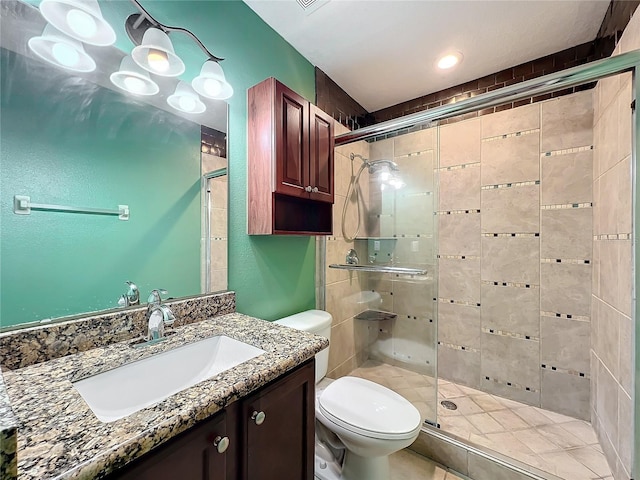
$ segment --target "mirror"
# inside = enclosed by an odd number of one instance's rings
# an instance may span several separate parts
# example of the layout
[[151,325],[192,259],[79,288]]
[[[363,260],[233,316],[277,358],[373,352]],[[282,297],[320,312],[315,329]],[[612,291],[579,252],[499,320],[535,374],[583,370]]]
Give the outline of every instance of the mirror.
[[[0,229],[0,326],[3,330],[21,324],[116,308],[120,297],[127,292],[126,280],[137,284],[143,304],[154,287],[166,289],[170,299],[226,288],[226,181],[226,158],[227,105],[224,101],[202,99],[208,110],[200,115],[183,114],[168,106],[167,97],[172,94],[179,79],[155,77],[161,93],[145,98],[122,92],[108,80],[126,53],[116,47],[84,47],[97,63],[95,72],[77,74],[40,60],[27,47],[28,38],[42,34],[45,23],[37,8],[21,1],[0,1]],[[104,16],[117,31],[119,45],[130,41],[122,42],[124,19],[136,9],[128,2],[100,2]],[[182,56],[189,72],[204,61],[200,50],[185,40],[173,45],[192,49]],[[14,214],[14,196],[28,197],[33,207],[29,214]],[[68,212],[59,207],[116,211],[115,215],[92,212]],[[120,204],[128,207],[129,219],[119,219]],[[205,181],[202,174],[218,171],[219,176]],[[218,273],[223,280],[206,284],[207,271],[211,281]],[[37,210],[37,204],[53,207]],[[205,269],[207,261],[217,267]],[[211,228],[207,238],[207,221]]]

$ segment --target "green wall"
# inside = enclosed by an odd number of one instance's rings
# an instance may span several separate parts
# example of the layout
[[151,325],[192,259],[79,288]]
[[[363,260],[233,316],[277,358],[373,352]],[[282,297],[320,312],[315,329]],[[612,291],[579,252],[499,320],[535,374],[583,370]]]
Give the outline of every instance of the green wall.
[[229,288],[237,292],[237,311],[261,318],[273,319],[315,306],[315,240],[309,237],[247,236],[247,109],[246,90],[267,77],[274,76],[312,102],[315,97],[314,67],[269,27],[245,3],[238,1],[184,1],[175,2],[143,2],[151,11],[161,13],[166,19],[193,30],[214,54],[226,58],[222,64],[227,78],[234,88],[234,95],[229,101],[229,129],[228,142],[229,168]]
[[[200,288],[200,151],[200,129],[197,125],[112,91],[68,75],[43,63],[0,49],[1,89],[0,131],[1,201],[0,325],[7,326],[41,319],[115,307],[119,296],[126,291],[125,280],[135,280],[145,298],[152,288],[166,288],[173,297],[197,293]],[[125,222],[111,216],[35,211],[28,215],[13,214],[13,198],[15,194],[28,196],[36,203],[115,209],[120,204],[130,205],[131,219]]]
[[[146,106],[105,89],[101,100],[114,108],[100,110],[90,83],[81,82],[46,88],[36,82],[7,85],[7,59],[3,56],[2,75],[3,87],[0,150],[2,209],[0,255],[0,322],[1,326],[112,306],[124,289],[123,281],[131,279],[139,283],[144,297],[150,288],[166,287],[174,297],[199,291],[199,184],[193,180],[199,176],[199,128],[156,109],[154,115],[142,114]],[[193,30],[211,51],[227,60],[221,64],[236,93],[229,101],[229,288],[237,292],[237,311],[269,319],[314,307],[315,242],[309,237],[249,237],[246,232],[247,157],[247,88],[272,75],[312,101],[315,95],[313,66],[271,29],[241,1],[149,1],[142,4],[161,21]],[[38,212],[22,218],[12,213],[13,194],[31,195],[34,202],[57,202],[88,206],[131,205],[132,217],[128,223],[110,217]],[[178,169],[170,164],[177,156],[185,160]],[[72,294],[62,293],[69,284],[76,286]],[[195,73],[189,65],[185,79],[189,80]],[[119,37],[117,45],[126,49],[127,41]],[[141,109],[139,114],[129,111],[132,104]],[[40,62],[23,68],[43,68]],[[89,299],[91,308],[79,307]],[[6,95],[5,88],[11,87],[13,95]],[[106,298],[103,285],[110,285]],[[120,37],[123,28],[114,25]]]

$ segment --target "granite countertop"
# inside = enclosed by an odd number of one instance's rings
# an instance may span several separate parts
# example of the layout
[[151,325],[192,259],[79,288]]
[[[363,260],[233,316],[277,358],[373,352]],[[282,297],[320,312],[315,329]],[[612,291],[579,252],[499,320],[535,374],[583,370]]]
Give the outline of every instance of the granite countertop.
[[[18,480],[71,479],[86,479],[101,478],[197,423],[209,417],[230,403],[252,392],[306,361],[329,344],[327,339],[240,314],[231,313],[181,327],[163,342],[142,348],[133,348],[128,341],[98,348],[3,373],[6,390],[17,426],[18,448]],[[152,406],[110,423],[104,423],[98,420],[72,385],[74,381],[195,341],[222,334],[263,349],[266,353],[178,393]],[[157,379],[162,382],[162,371]]]

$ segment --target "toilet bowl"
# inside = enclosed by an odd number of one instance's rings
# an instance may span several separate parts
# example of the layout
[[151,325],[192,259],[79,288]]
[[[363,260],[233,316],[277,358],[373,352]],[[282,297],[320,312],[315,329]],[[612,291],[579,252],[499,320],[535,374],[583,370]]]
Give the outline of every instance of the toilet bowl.
[[[315,473],[317,480],[389,480],[389,455],[410,445],[418,436],[422,423],[418,410],[402,396],[383,386],[361,378],[347,376],[335,380],[323,379],[326,374],[328,363],[328,348],[316,354],[316,384],[322,387],[316,387],[316,463]],[[273,322],[278,324],[318,334],[329,338],[332,318],[328,311],[310,310]]]

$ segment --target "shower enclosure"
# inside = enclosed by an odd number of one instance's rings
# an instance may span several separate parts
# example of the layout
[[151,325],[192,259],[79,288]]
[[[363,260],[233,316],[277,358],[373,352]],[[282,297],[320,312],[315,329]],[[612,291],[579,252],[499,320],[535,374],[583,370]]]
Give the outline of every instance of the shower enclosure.
[[[595,88],[481,116],[472,112],[543,93],[580,84],[630,69],[640,58],[636,51],[571,75],[575,69],[538,83],[531,81],[501,93],[425,112],[339,136],[336,149],[336,200],[333,237],[319,240],[320,304],[334,316],[329,378],[348,374],[371,379],[400,393],[417,407],[425,421],[426,444],[443,441],[435,450],[439,460],[448,464],[463,451],[466,458],[489,458],[531,478],[622,478],[633,469],[633,374],[633,350],[630,174],[632,161],[631,76],[608,77]],[[385,175],[368,165],[392,165]],[[621,278],[612,288],[611,275]]]

